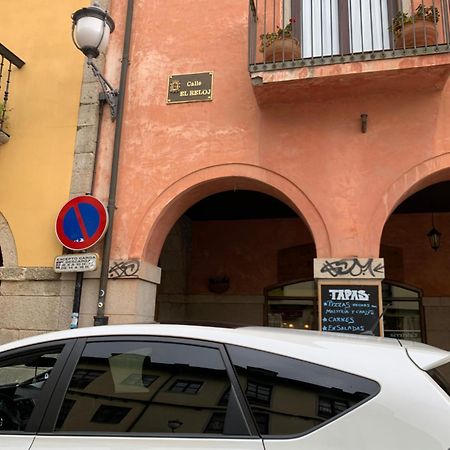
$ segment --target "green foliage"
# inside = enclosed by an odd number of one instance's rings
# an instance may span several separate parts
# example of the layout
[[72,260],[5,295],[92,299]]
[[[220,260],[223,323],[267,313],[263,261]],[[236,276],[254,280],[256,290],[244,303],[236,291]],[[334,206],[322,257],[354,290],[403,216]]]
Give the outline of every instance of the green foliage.
[[265,48],[266,48],[272,44],[277,40],[292,38],[292,33],[293,25],[296,21],[296,18],[291,18],[288,23],[285,27],[281,28],[277,26],[277,32],[265,33],[260,35],[261,44],[259,50],[260,52],[264,52]]
[[0,103],[0,130],[8,129],[7,128],[8,111],[9,110],[5,109],[5,105],[4,103]]
[[424,20],[430,21],[434,23],[438,23],[440,16],[439,11],[437,7],[429,6],[424,6],[422,3],[417,6],[413,15],[400,11],[395,15],[393,19],[392,24],[389,28],[390,32],[391,30],[395,36],[401,35],[403,29],[406,24],[415,23],[419,23]]

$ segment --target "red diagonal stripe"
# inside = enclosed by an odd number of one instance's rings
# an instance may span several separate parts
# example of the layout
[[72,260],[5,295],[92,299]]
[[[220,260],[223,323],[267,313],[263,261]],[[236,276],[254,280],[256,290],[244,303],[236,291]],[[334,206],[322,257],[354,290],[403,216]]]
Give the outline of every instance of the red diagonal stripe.
[[78,207],[78,205],[74,205],[73,208],[80,227],[82,233],[85,240],[85,241],[89,239],[89,238],[83,219]]

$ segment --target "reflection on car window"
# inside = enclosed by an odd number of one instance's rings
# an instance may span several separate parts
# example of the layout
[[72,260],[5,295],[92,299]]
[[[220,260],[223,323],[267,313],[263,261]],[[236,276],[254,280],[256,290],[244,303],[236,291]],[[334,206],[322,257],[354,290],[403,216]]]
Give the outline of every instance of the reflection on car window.
[[182,344],[159,342],[115,341],[91,343],[87,344],[78,363],[66,393],[56,426],[56,431],[63,432],[79,431],[90,432],[174,433],[183,434],[202,433],[227,434],[227,419],[230,384],[220,352],[214,348]]
[[429,370],[428,373],[445,392],[450,396],[450,363],[448,363],[436,368]]
[[265,435],[297,435],[306,432],[335,417],[380,391],[378,384],[371,380],[322,366],[265,352],[234,346],[226,346],[238,376],[242,389],[246,396],[260,434]]
[[40,394],[44,385],[48,379],[60,353],[60,349],[50,351],[34,353],[19,356],[6,362],[0,362],[0,432],[5,431],[23,431],[25,430],[31,415],[39,400]]

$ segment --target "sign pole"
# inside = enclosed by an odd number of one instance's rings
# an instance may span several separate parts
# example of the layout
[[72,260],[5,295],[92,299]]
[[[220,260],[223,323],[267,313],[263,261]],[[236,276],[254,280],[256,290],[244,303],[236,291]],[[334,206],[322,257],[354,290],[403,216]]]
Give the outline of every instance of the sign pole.
[[73,305],[70,328],[78,328],[79,317],[81,298],[82,289],[84,276],[84,272],[77,272],[76,275],[75,287]]

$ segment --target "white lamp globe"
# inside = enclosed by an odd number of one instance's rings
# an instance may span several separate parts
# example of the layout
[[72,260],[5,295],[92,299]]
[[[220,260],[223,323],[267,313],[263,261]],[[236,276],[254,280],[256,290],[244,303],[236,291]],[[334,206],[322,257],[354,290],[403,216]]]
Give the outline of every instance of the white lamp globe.
[[105,10],[95,4],[89,7],[78,10],[72,15],[73,26],[72,27],[72,35],[75,45],[89,58],[96,58],[101,52],[105,50],[108,44],[110,34],[114,31],[115,25],[112,19]]

